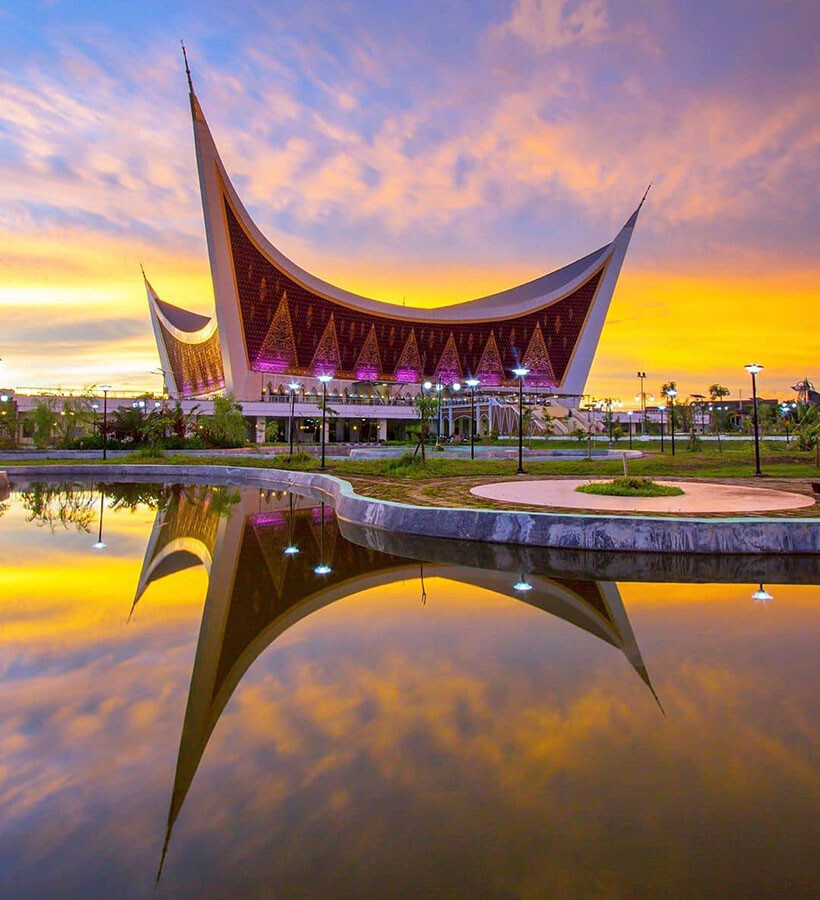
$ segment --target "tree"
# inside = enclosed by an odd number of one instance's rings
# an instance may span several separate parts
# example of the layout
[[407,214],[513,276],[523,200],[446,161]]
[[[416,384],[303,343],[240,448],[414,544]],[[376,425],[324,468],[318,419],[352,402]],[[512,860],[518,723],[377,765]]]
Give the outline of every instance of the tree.
[[43,449],[50,444],[56,421],[56,415],[54,411],[54,402],[52,398],[41,398],[36,404],[31,416],[33,431],[32,435],[36,449]]
[[95,424],[96,415],[92,405],[92,399],[91,389],[87,388],[81,396],[64,398],[58,415],[55,413],[55,420],[54,429],[57,435],[58,443],[63,446],[69,446],[74,439],[92,432]]
[[274,419],[269,419],[266,424],[265,429],[265,441],[268,443],[277,443],[280,439],[280,427],[278,422]]
[[247,437],[247,428],[241,407],[236,401],[233,394],[229,394],[223,397],[216,397],[213,402],[213,415],[202,417],[205,436],[214,446],[226,448],[243,446]]
[[416,397],[416,407],[418,411],[420,423],[419,432],[419,438],[413,454],[415,458],[420,448],[422,462],[426,461],[425,452],[425,446],[429,437],[430,429],[430,420],[437,415],[439,402],[437,397],[423,393]]
[[798,450],[808,451],[820,446],[820,407],[813,404],[801,404],[797,410],[797,423],[794,430]]
[[188,413],[185,412],[179,400],[177,400],[174,407],[170,409],[165,409],[163,414],[166,419],[168,429],[178,440],[183,441],[190,436],[193,431],[197,414],[199,410],[199,405],[194,405]]
[[730,390],[725,386],[718,383],[714,383],[709,386],[709,395],[712,402],[711,407],[711,425],[712,429],[717,435],[719,451],[722,452],[722,447],[720,439],[721,429],[724,423],[724,411],[719,408],[721,400],[730,395]]
[[12,447],[16,445],[16,441],[18,422],[17,403],[10,399],[5,401],[0,401],[0,447]]
[[132,407],[128,408],[116,408],[108,417],[108,432],[114,440],[124,444],[130,444],[137,445],[142,443],[146,436],[146,417],[141,407]]

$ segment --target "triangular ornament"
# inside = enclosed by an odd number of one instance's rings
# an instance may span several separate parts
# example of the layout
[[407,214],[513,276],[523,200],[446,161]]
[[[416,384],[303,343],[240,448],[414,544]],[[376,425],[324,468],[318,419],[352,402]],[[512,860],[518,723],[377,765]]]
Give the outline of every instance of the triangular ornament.
[[323,333],[317,346],[310,365],[311,370],[316,374],[326,374],[333,375],[339,370],[341,361],[334,319],[335,315],[331,314]]
[[370,331],[354,366],[354,372],[357,379],[362,381],[375,380],[380,377],[382,370],[375,325],[371,325]]
[[403,383],[413,383],[419,381],[421,374],[421,362],[420,355],[414,329],[411,330],[401,352],[394,372],[396,380]]
[[480,379],[483,384],[488,385],[495,385],[500,384],[504,377],[504,368],[498,348],[494,332],[491,331],[476,371],[476,377]]
[[254,368],[262,371],[282,374],[295,368],[297,364],[296,348],[286,291],[284,292],[269,327],[258,353]]
[[443,381],[455,380],[461,378],[462,371],[453,333],[451,332],[446,345],[442,353],[435,371],[435,375]]

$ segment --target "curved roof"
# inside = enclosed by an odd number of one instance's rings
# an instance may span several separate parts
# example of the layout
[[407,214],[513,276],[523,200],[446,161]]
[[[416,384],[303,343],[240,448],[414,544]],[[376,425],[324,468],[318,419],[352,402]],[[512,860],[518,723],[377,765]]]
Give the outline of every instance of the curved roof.
[[[535,279],[486,296],[434,308],[404,306],[374,299],[348,291],[322,279],[300,267],[270,242],[256,225],[235,190],[219,154],[196,95],[191,91],[191,103],[194,120],[205,132],[200,137],[200,151],[212,158],[217,167],[220,185],[228,206],[236,215],[259,250],[278,268],[309,290],[347,306],[394,319],[468,322],[474,320],[485,321],[523,315],[565,295],[587,279],[603,262],[611,251],[615,240],[575,261]],[[619,233],[634,228],[643,199]]]

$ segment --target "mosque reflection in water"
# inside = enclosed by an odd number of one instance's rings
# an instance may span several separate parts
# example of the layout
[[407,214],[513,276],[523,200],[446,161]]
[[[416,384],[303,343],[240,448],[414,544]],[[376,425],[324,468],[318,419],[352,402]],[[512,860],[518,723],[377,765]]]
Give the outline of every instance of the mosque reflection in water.
[[284,632],[306,616],[352,594],[412,578],[419,578],[424,603],[424,577],[435,576],[466,584],[474,584],[508,596],[563,619],[619,649],[655,697],[638,645],[615,583],[531,575],[514,577],[508,572],[449,564],[416,562],[345,540],[340,534],[332,506],[287,492],[260,491],[240,494],[221,488],[176,487],[160,492],[161,501],[151,533],[131,613],[150,584],[167,576],[201,564],[208,573],[208,585],[185,714],[162,855],[165,859],[173,829],[209,739],[232,694],[255,659]]
[[[282,896],[543,896],[544,884],[556,884],[555,896],[624,896],[637,883],[645,896],[755,896],[778,887],[789,867],[790,897],[812,896],[812,822],[820,789],[812,748],[817,745],[817,559],[711,559],[561,552],[431,540],[353,527],[316,496],[227,486],[30,483],[16,485],[0,510],[0,612],[7,663],[0,685],[12,736],[0,750],[0,822],[13,823],[0,854],[0,895],[55,895],[82,865],[74,896],[153,895],[155,879],[164,895],[232,896],[239,882],[254,896],[274,885]],[[763,840],[776,864],[756,851]]]

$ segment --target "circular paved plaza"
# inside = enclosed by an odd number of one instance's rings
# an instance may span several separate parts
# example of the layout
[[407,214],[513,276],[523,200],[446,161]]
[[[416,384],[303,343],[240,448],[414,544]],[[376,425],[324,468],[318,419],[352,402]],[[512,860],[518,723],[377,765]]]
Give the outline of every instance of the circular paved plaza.
[[612,479],[546,479],[509,481],[482,485],[471,488],[471,493],[480,497],[512,503],[576,509],[622,512],[643,512],[692,514],[705,513],[729,513],[752,514],[809,507],[815,503],[809,495],[777,490],[745,486],[702,482],[659,480],[659,484],[677,487],[684,491],[683,495],[660,497],[621,497],[580,493],[575,488],[596,481],[607,481]]

